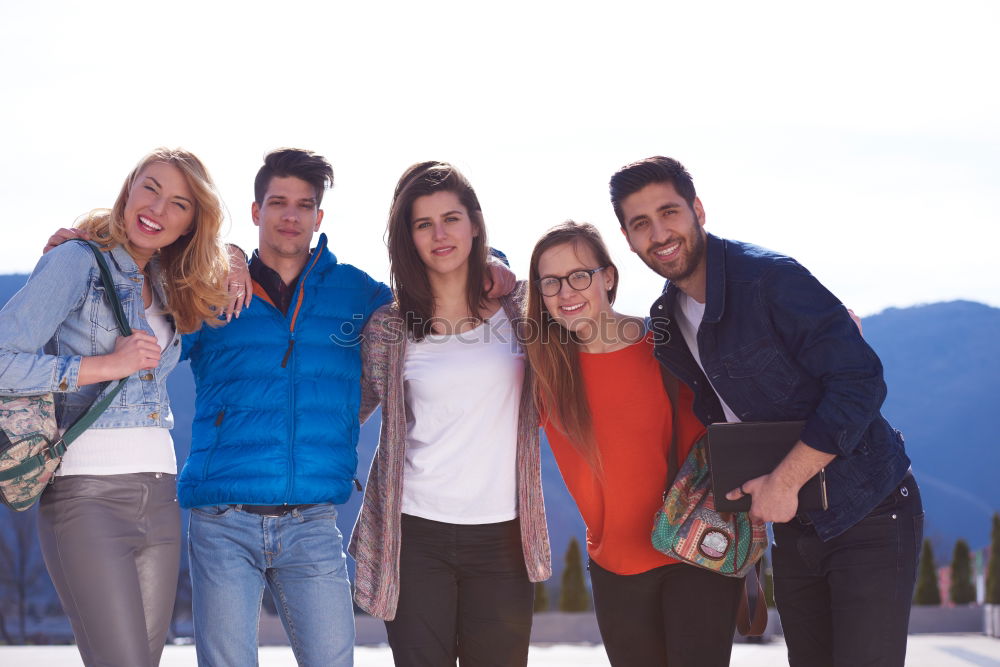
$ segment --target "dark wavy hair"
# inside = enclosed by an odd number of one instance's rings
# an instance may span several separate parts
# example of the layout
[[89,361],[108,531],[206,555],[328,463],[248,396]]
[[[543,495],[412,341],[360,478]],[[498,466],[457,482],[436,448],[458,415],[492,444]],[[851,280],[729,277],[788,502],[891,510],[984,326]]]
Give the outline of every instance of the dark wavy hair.
[[488,276],[488,244],[484,220],[478,198],[468,179],[451,164],[437,161],[428,161],[412,165],[402,175],[395,189],[387,225],[387,242],[391,267],[391,283],[399,310],[405,320],[406,328],[418,341],[431,332],[434,313],[434,299],[426,268],[417,251],[412,238],[412,207],[417,198],[439,192],[452,192],[467,211],[476,234],[472,243],[466,289],[467,304],[471,315],[477,319],[484,297],[484,282]]
[[333,170],[329,162],[322,156],[307,150],[290,148],[280,148],[265,154],[263,166],[259,170],[255,178],[254,187],[255,202],[260,206],[273,177],[296,177],[311,185],[316,192],[316,207],[320,207],[325,189],[333,187]]
[[691,175],[679,161],[665,156],[654,156],[631,163],[621,168],[611,177],[609,186],[611,201],[616,215],[624,230],[625,226],[621,204],[624,199],[650,184],[659,183],[672,184],[677,192],[691,208],[697,195]]

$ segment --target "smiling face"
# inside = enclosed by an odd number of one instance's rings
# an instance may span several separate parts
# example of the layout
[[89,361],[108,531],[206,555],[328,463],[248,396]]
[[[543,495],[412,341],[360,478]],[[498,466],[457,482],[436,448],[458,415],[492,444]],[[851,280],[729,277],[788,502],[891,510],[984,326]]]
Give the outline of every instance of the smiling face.
[[695,197],[692,207],[677,192],[671,183],[653,183],[624,198],[621,203],[624,233],[632,250],[652,269],[662,276],[676,283],[682,290],[686,281],[703,279],[705,270],[705,249],[706,235],[703,228],[705,217],[701,201]]
[[125,232],[137,263],[143,268],[156,251],[171,244],[191,229],[195,213],[195,198],[183,173],[175,166],[162,162],[152,162],[140,171],[129,190],[124,209],[124,220]]
[[[582,290],[577,290],[570,286],[568,280],[561,280],[560,291],[554,296],[541,296],[546,312],[560,325],[573,333],[586,334],[593,330],[595,324],[613,317],[609,293],[616,279],[613,267],[608,267],[593,274],[590,286]],[[568,242],[548,248],[538,258],[537,272],[540,278],[569,276],[575,272],[596,269],[601,266],[589,244]]]
[[420,196],[414,200],[411,213],[411,232],[414,245],[421,260],[429,273],[446,274],[467,269],[473,241],[479,234],[472,221],[466,208],[455,193],[448,191],[441,191],[428,195]]
[[323,217],[323,211],[318,208],[317,194],[313,186],[301,179],[293,176],[271,178],[260,204],[254,202],[252,206],[253,223],[259,227],[259,252],[261,260],[272,269],[289,260],[305,260],[309,257],[313,234],[318,231]]

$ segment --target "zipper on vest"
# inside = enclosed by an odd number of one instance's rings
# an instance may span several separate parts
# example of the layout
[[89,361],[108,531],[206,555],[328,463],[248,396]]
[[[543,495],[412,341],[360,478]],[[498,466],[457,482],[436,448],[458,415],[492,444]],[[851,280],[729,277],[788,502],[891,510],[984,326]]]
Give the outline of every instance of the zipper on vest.
[[360,482],[356,476],[353,480],[355,486],[358,492],[362,492],[363,490],[362,484]]
[[[288,370],[288,428],[287,447],[288,475],[285,492],[285,504],[288,504],[293,490],[295,471],[294,449],[295,433],[295,381],[294,372]],[[294,331],[293,329],[282,367],[285,368],[292,354],[294,347]]]
[[225,413],[225,409],[221,409],[218,413],[216,418],[214,422],[214,426],[217,427],[221,426],[224,418]]
[[[305,285],[311,272],[317,264],[325,246],[317,246],[311,259],[305,269],[300,275],[296,290],[297,294],[289,325],[289,344],[282,361],[281,367],[286,368],[294,351],[295,335],[297,320],[303,302]],[[295,374],[290,372],[288,379],[288,388],[289,396],[287,457],[289,474],[286,482],[285,499],[285,504],[290,504],[289,499],[293,494],[296,471],[296,463],[294,458],[295,426]]]

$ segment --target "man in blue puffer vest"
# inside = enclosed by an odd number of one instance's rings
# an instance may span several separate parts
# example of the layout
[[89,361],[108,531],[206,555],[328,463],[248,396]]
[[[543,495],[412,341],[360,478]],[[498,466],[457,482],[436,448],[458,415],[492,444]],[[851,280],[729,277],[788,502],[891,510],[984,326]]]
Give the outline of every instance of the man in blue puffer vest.
[[259,247],[248,264],[255,302],[223,328],[206,327],[184,338],[183,354],[190,358],[198,390],[191,451],[178,480],[180,505],[191,510],[189,541],[195,635],[199,665],[236,666],[257,664],[258,620],[264,585],[270,589],[299,665],[352,665],[354,630],[352,599],[335,505],[347,501],[356,480],[361,371],[359,347],[363,325],[375,310],[392,299],[389,288],[353,266],[338,263],[322,234],[313,250],[310,245],[324,218],[320,206],[324,190],[333,183],[332,167],[323,157],[307,151],[281,148],[268,154],[256,178],[252,217],[259,230]]

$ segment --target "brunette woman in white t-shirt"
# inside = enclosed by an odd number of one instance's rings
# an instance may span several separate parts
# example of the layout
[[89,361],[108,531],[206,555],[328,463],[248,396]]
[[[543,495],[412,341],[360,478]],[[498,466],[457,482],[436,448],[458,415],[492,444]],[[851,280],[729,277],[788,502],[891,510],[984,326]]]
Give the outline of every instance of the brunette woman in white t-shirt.
[[396,301],[374,314],[366,328],[363,347],[364,413],[382,405],[382,433],[350,550],[357,561],[356,598],[360,607],[385,621],[396,665],[444,665],[526,664],[533,605],[533,583],[550,576],[549,550],[541,492],[538,444],[538,419],[519,335],[523,288],[499,299],[484,295],[483,282],[489,282],[488,247],[480,204],[470,184],[452,165],[429,161],[408,168],[397,185],[388,223],[388,242]]

